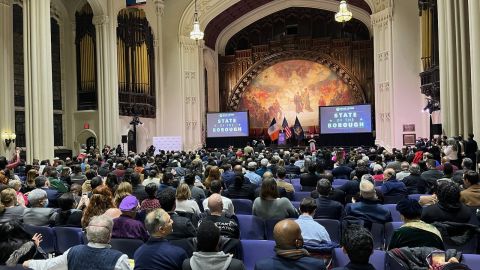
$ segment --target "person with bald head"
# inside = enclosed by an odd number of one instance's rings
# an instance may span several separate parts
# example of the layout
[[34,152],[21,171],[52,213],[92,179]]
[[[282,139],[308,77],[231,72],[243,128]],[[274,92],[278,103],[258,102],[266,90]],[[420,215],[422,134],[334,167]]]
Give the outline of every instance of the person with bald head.
[[293,220],[286,219],[279,222],[275,225],[273,234],[276,243],[275,250],[276,255],[274,257],[261,260],[256,262],[255,270],[286,270],[297,269],[295,270],[310,269],[322,270],[326,268],[322,259],[312,258],[306,249],[303,248],[303,242],[302,233],[299,225]]
[[209,210],[202,214],[204,216],[199,222],[199,227],[202,222],[207,220],[213,222],[220,230],[220,235],[229,238],[239,238],[240,233],[238,224],[235,218],[231,215],[223,210],[224,209],[222,197],[219,193],[213,193],[207,200],[207,205]]
[[395,170],[391,168],[387,168],[384,172],[384,182],[381,187],[381,192],[382,192],[384,196],[396,196],[403,195],[407,196],[408,192],[406,187],[404,183],[396,179],[396,174]]
[[[234,215],[234,206],[232,200],[224,196],[221,196],[223,204],[223,211],[231,215]],[[223,190],[222,185],[220,180],[213,180],[210,185],[210,189],[209,189],[212,195],[215,194],[221,194]],[[203,203],[203,207],[204,211],[209,209],[208,204],[208,199],[204,199],[202,205]]]
[[144,244],[138,248],[134,254],[135,270],[160,269],[168,270],[169,269],[181,269],[183,262],[187,257],[185,250],[179,247],[172,245],[166,238],[173,230],[173,220],[171,219],[169,214],[162,209],[156,209],[145,216],[145,226],[150,235],[149,240]]

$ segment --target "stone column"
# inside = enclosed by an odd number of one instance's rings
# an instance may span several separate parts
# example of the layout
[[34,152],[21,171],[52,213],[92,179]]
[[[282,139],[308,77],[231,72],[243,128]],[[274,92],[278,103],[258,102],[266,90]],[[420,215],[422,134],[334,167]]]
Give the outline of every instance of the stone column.
[[183,80],[181,86],[184,101],[183,110],[183,118],[185,125],[183,133],[184,150],[193,150],[202,147],[202,120],[205,116],[205,112],[202,108],[200,99],[201,95],[201,91],[204,91],[203,80],[203,41],[199,41],[197,42],[186,37],[180,37],[181,51],[181,67]]
[[163,64],[164,60],[163,53],[163,25],[162,20],[164,12],[165,5],[163,0],[155,0],[156,26],[156,30],[154,43],[155,53],[155,70],[156,78],[155,76],[156,84],[156,135],[164,135],[164,117],[165,113],[162,111],[165,109],[164,80],[164,71]]
[[101,148],[105,144],[115,146],[120,143],[121,139],[119,131],[119,107],[118,88],[116,42],[117,38],[116,33],[116,19],[112,19],[105,15],[97,15],[93,17],[93,23],[96,29],[96,42],[97,64],[98,97],[99,133],[99,140],[98,144]]
[[[2,63],[2,68],[0,71],[0,96],[2,97],[0,100],[0,136],[2,132],[15,132],[15,119],[14,96],[14,81],[13,40],[13,9],[11,0],[0,0],[0,63]],[[4,142],[0,140],[0,155],[4,155],[9,158],[10,157],[15,144],[10,144],[10,147],[7,148]]]
[[371,16],[374,34],[374,60],[375,82],[375,103],[376,143],[390,149],[394,146],[393,135],[393,94],[391,90],[391,81],[393,76],[392,72],[393,68],[393,64],[391,56],[392,50],[392,8],[388,8],[376,13]]
[[480,53],[477,48],[480,48],[480,1],[476,0],[469,0],[468,4],[469,24],[469,30],[470,50],[471,72],[471,93],[472,107],[472,122],[473,126],[472,129],[477,138],[477,141],[480,134],[480,105],[478,101],[480,100]]
[[27,162],[32,162],[33,159],[52,159],[54,155],[53,122],[52,70],[50,17],[50,1],[23,0],[24,46],[24,62],[25,84],[25,102],[26,134]]

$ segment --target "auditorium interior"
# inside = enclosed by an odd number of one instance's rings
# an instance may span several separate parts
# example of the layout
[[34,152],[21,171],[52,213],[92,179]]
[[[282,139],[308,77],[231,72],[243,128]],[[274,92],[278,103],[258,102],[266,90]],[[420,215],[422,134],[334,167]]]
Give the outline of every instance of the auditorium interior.
[[272,117],[281,122],[285,117],[292,126],[297,116],[307,135],[319,134],[318,106],[370,104],[373,142],[388,149],[400,147],[413,138],[429,138],[436,135],[480,134],[480,87],[480,0],[347,0],[348,11],[340,16],[339,0],[34,0],[0,0],[0,136],[0,155],[10,156],[18,146],[28,162],[78,154],[81,147],[125,144],[129,151],[146,151],[155,136],[178,136],[183,150],[193,150],[205,147],[207,139],[206,113],[220,112],[249,111],[249,138],[265,138]]

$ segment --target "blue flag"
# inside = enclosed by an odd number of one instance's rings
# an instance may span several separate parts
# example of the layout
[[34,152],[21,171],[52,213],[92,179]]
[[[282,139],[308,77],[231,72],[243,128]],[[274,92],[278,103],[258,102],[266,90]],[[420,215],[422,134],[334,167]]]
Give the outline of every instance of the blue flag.
[[296,140],[299,141],[304,139],[304,132],[302,127],[299,121],[298,117],[296,117],[294,126],[293,127],[294,135]]

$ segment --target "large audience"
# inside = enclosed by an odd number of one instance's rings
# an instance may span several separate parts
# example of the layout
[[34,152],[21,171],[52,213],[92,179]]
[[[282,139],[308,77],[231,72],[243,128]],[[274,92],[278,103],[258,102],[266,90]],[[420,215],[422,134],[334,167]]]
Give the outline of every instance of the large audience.
[[[277,220],[272,232],[276,244],[274,257],[256,262],[256,269],[327,269],[330,250],[342,246],[351,262],[336,269],[376,269],[368,262],[375,245],[371,230],[373,225],[393,222],[392,213],[384,204],[395,204],[403,223],[382,248],[389,251],[392,256],[406,254],[417,256],[427,251],[446,250],[446,238],[464,238],[463,245],[478,230],[476,208],[480,208],[480,188],[477,161],[478,147],[471,133],[468,139],[443,137],[430,140],[419,140],[416,145],[388,151],[382,147],[321,148],[314,152],[300,147],[282,149],[258,147],[249,144],[245,148],[209,149],[188,152],[156,151],[152,146],[145,153],[114,151],[107,145],[103,149],[83,147],[79,156],[63,159],[35,161],[29,164],[22,160],[18,148],[12,158],[0,157],[0,264],[20,264],[33,269],[131,269],[132,265],[125,254],[108,247],[111,238],[138,239],[144,242],[132,257],[136,269],[245,269],[238,248],[241,231],[234,204],[239,198],[252,201],[251,214],[263,220]],[[75,246],[51,258],[40,248],[42,234],[30,235],[24,226],[79,227],[85,232],[88,244]],[[342,239],[335,243],[326,228],[314,219],[328,219],[342,221]],[[302,191],[311,193],[294,207],[296,189],[294,179]],[[459,258],[451,255],[442,264],[458,264]]]

